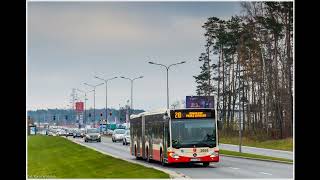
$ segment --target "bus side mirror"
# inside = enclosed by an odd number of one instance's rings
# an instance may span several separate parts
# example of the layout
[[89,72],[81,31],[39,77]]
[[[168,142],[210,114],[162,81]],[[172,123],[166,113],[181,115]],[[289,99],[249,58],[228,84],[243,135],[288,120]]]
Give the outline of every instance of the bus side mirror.
[[223,122],[219,120],[217,121],[218,129],[221,130],[223,126]]
[[169,117],[167,112],[166,112],[163,117],[164,120],[169,120]]

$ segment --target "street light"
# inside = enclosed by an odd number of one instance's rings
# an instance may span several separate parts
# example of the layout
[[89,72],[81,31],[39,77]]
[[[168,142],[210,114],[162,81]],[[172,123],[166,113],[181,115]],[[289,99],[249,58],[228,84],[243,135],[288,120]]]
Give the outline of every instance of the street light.
[[172,64],[168,66],[161,64],[160,64],[153,62],[147,62],[150,64],[159,65],[165,67],[167,71],[167,109],[169,109],[169,94],[168,79],[168,72],[170,67],[175,65],[182,64],[186,63],[186,61],[181,61],[181,62],[173,64]]
[[119,77],[115,77],[108,79],[104,79],[97,76],[95,76],[95,78],[101,80],[105,82],[106,86],[106,120],[108,123],[108,117],[107,119],[108,114],[107,107],[107,93],[108,95],[107,91],[108,93],[107,88],[107,83],[110,79],[111,80],[118,78]]
[[96,124],[95,117],[95,91],[96,87],[97,87],[104,84],[105,83],[96,84],[98,85],[93,85],[86,83],[84,83],[84,84],[93,88],[93,90],[92,90],[94,93],[94,124]]
[[143,78],[145,76],[141,76],[134,78],[133,79],[122,76],[121,77],[121,78],[130,80],[131,82],[131,106],[130,107],[133,111],[133,81],[137,79]]
[[[69,115],[69,111],[71,110],[71,105],[69,104],[65,105],[67,106],[66,109],[66,114]],[[65,125],[68,125],[67,119],[65,122]],[[72,118],[71,116],[70,118]]]

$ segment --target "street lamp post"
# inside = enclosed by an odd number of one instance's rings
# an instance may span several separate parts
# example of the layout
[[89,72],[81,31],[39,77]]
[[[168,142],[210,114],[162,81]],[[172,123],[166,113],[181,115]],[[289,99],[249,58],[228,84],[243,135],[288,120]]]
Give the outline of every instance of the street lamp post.
[[153,62],[147,62],[150,64],[159,65],[165,67],[167,71],[167,75],[166,73],[167,77],[167,109],[169,109],[169,92],[168,77],[168,72],[170,67],[176,65],[186,63],[186,61],[183,61],[178,63],[172,64],[168,66],[161,64],[160,64]]
[[92,90],[94,93],[94,126],[96,122],[95,120],[96,116],[95,115],[95,91],[96,87],[104,84],[105,83],[96,84],[98,85],[93,85],[86,83],[84,83],[84,84],[93,88],[93,90]]
[[131,84],[131,103],[130,107],[133,111],[133,81],[137,79],[143,78],[143,76],[141,76],[134,78],[133,79],[122,76],[121,77],[121,78],[130,80]]
[[108,119],[107,116],[108,118],[108,114],[107,107],[108,107],[107,104],[107,97],[108,91],[107,84],[109,80],[112,80],[117,78],[119,77],[115,77],[108,79],[104,79],[97,76],[94,77],[105,82],[106,86],[106,108],[105,106],[106,110],[106,120],[108,123]]
[[[120,122],[121,111],[121,107],[119,103],[119,106],[118,117],[119,125],[121,121]],[[114,122],[117,124],[117,121]]]

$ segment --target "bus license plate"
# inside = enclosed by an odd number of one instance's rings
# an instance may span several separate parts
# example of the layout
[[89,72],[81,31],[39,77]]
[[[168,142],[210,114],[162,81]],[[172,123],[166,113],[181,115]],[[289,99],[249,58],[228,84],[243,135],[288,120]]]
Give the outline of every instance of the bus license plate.
[[193,158],[189,161],[200,161],[200,159],[198,158]]

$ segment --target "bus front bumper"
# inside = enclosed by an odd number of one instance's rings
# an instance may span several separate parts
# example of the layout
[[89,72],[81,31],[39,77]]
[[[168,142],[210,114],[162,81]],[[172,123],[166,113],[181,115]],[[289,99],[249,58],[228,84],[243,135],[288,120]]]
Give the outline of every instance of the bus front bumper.
[[168,156],[167,161],[169,164],[172,163],[195,163],[212,162],[219,162],[219,156],[210,157],[210,155],[206,156],[198,157],[190,157],[180,156],[177,158],[175,158]]

